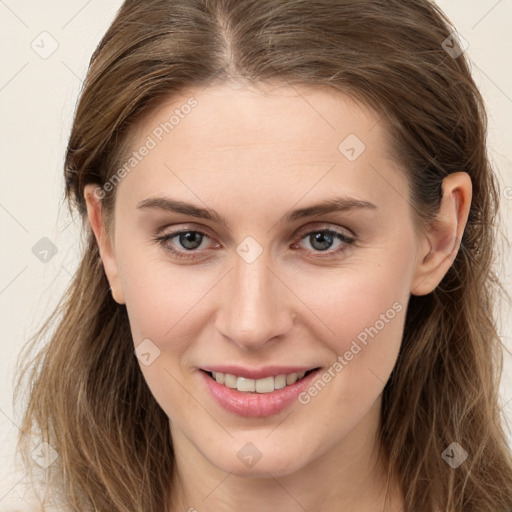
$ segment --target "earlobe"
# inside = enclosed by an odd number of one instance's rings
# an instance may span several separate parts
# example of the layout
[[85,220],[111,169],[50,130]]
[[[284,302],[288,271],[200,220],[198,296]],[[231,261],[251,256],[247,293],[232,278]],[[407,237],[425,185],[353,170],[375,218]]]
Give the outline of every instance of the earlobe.
[[86,202],[88,218],[96,240],[105,272],[111,288],[111,292],[112,296],[117,303],[121,304],[125,303],[121,285],[117,262],[114,251],[113,244],[106,230],[103,217],[100,197],[96,192],[98,188],[96,184],[90,184],[85,186],[84,191],[84,197]]
[[438,214],[429,227],[428,232],[423,241],[418,263],[411,288],[411,294],[416,295],[425,295],[433,291],[439,284],[453,263],[458,252],[466,224],[468,219],[472,195],[471,177],[466,172],[457,172],[449,175],[442,182],[442,197]]

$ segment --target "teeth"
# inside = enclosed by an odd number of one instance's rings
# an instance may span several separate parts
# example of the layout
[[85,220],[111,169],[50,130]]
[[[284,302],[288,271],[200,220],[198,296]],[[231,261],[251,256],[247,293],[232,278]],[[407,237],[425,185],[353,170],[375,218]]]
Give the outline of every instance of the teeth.
[[277,389],[281,389],[285,387],[286,385],[286,375],[280,375],[274,378],[274,388]]
[[[237,377],[231,374],[224,374],[224,385],[233,389],[237,388]],[[215,379],[217,375],[217,373],[216,372],[215,375]]]
[[297,381],[298,375],[297,373],[293,373],[286,376],[286,381],[287,385],[289,385],[293,384]]
[[258,392],[259,393],[267,393],[271,392],[275,390],[275,381],[274,377],[271,376],[266,378],[255,380],[255,387],[254,391]]
[[237,377],[237,385],[236,387],[238,391],[247,392],[254,392],[255,390],[255,382],[257,382],[253,379],[249,379],[241,377]]
[[272,376],[260,379],[251,379],[240,377],[230,374],[226,374],[219,372],[212,372],[213,378],[219,383],[224,385],[229,388],[236,389],[241,392],[269,393],[295,383],[299,379],[303,378],[306,372],[305,371],[298,373],[294,373],[287,375],[284,374],[273,377]]

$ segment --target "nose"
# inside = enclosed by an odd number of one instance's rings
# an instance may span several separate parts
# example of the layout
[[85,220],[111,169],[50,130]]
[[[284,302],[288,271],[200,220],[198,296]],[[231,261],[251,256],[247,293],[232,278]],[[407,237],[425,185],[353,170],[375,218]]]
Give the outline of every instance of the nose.
[[236,256],[233,270],[227,275],[220,292],[223,299],[216,318],[216,327],[218,332],[244,350],[251,351],[260,349],[270,342],[280,339],[292,329],[295,315],[293,308],[292,291],[284,284],[287,280],[282,276],[278,279],[276,269],[269,269],[269,263],[264,252],[256,261],[249,263]]

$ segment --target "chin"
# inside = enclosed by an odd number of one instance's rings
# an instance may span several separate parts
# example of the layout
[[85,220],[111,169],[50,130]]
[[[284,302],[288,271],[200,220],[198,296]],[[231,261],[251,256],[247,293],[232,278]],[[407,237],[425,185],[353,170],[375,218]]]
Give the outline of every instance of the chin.
[[254,441],[244,441],[239,438],[227,447],[219,446],[217,452],[223,453],[220,457],[216,454],[211,454],[207,451],[203,452],[212,465],[223,471],[242,477],[259,478],[267,478],[271,475],[275,477],[287,476],[298,471],[308,464],[309,459],[307,454],[301,449],[302,453],[298,454],[297,447],[301,443],[292,441],[288,446],[278,446],[264,438],[269,434],[262,434],[260,439],[254,435],[250,437]]

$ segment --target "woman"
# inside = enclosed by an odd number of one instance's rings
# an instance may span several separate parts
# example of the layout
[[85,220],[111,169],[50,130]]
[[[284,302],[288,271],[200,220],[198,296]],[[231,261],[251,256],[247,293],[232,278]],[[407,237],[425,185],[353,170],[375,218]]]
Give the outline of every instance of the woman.
[[[58,323],[46,348],[23,367],[32,387],[22,431],[38,429],[49,459],[45,472],[53,497],[65,510],[132,511],[332,510],[505,512],[512,508],[512,461],[500,421],[497,387],[502,349],[492,316],[495,279],[491,270],[498,194],[485,148],[486,120],[482,99],[471,77],[463,49],[444,14],[427,0],[306,1],[244,0],[126,1],[94,54],[75,115],[65,163],[66,188],[69,201],[82,215],[87,244],[77,273],[57,312]],[[19,440],[28,457],[27,435]]]

